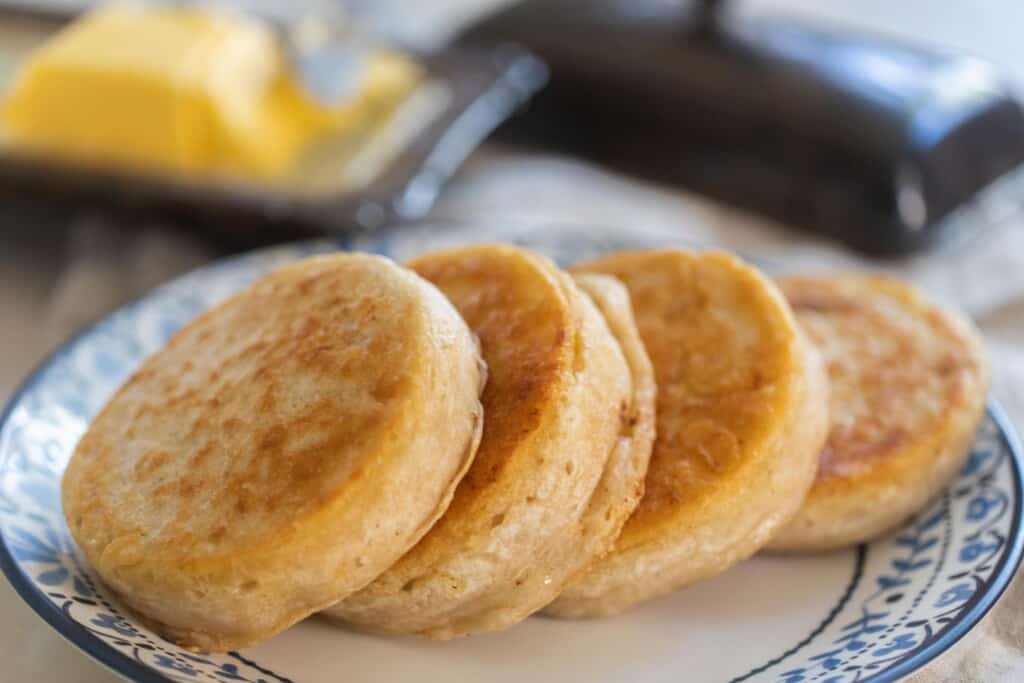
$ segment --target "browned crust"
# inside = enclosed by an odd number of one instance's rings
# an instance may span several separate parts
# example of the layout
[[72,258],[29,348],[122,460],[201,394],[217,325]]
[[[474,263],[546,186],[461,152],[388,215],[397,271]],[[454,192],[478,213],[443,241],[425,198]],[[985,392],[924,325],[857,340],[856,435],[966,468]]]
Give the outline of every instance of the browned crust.
[[820,550],[865,542],[901,524],[941,489],[963,462],[983,412],[989,379],[983,344],[972,324],[958,313],[930,305],[912,286],[880,275],[848,274],[818,277],[790,277],[779,282],[801,324],[825,357],[833,389],[831,427],[814,485],[801,512],[770,546],[780,550]]
[[63,479],[62,499],[71,532],[100,577],[162,633],[186,645],[215,651],[242,646],[270,635],[363,586],[407,550],[446,507],[455,486],[473,457],[482,419],[478,395],[483,380],[474,338],[454,309],[432,285],[381,257],[349,254],[313,258],[280,268],[178,331],[165,348],[147,360],[108,403],[78,445]]
[[658,385],[656,441],[648,470],[644,497],[623,530],[614,550],[546,610],[560,616],[594,616],[618,612],[634,604],[716,574],[759,549],[795,513],[811,481],[826,429],[827,385],[819,358],[798,330],[789,308],[772,282],[731,255],[715,252],[695,253],[678,250],[619,252],[575,267],[573,271],[606,273],[620,279],[629,289],[640,334],[651,357]]
[[629,368],[600,314],[567,275],[542,256],[508,245],[478,245],[424,255],[408,264],[443,290],[478,335],[491,374],[482,399],[487,418],[478,455],[447,513],[412,551],[365,589],[327,611],[328,615],[370,630],[445,638],[505,628],[544,606],[589,557],[584,516],[623,428],[619,419],[630,398]]

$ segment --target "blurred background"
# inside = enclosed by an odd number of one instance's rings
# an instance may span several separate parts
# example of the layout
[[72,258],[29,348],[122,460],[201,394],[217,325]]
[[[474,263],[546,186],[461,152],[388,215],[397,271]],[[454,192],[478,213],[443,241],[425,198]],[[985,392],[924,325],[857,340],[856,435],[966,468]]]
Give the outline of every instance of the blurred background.
[[[390,230],[428,230],[447,223],[477,227],[480,238],[503,226],[598,226],[735,249],[789,269],[878,268],[912,279],[936,299],[966,309],[984,330],[995,367],[995,391],[1019,426],[1024,416],[1024,235],[1022,231],[1024,120],[1018,98],[1024,90],[1024,5],[1018,0],[747,0],[696,2],[664,0],[491,0],[151,3],[110,7],[73,0],[0,2],[0,400],[6,400],[34,365],[82,326],[182,272],[222,256],[274,242]],[[5,585],[0,588],[0,654],[21,680],[114,680],[33,619]],[[1006,660],[997,639],[971,655],[978,680],[1014,680],[1021,659]]]
[[[845,261],[901,270],[976,312],[1011,296],[1014,267],[990,263],[1005,256],[1019,203],[1014,170],[1024,157],[1024,123],[1016,97],[1024,84],[1024,51],[1017,35],[1024,9],[1010,0],[966,3],[770,0],[688,2],[681,0],[441,0],[420,4],[363,1],[150,3],[110,7],[80,0],[22,1],[0,1],[0,73],[4,86],[0,155],[0,322],[0,398],[9,392],[34,363],[75,329],[176,274],[221,255],[277,241],[376,230],[428,218],[471,222],[596,223],[628,230],[664,226],[688,239],[780,256],[789,263]],[[160,112],[187,106],[214,114],[171,117]],[[182,16],[207,12],[211,18],[183,29]],[[167,85],[185,79],[192,91]],[[963,263],[984,262],[965,275]]]

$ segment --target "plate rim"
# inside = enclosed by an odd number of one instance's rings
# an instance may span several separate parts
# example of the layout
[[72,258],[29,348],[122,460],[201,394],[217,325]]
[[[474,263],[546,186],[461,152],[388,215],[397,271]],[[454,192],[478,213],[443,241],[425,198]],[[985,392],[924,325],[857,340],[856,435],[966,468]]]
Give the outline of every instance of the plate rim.
[[991,417],[1010,453],[1015,487],[1018,496],[1014,511],[1013,525],[1018,530],[1008,551],[1004,556],[1003,565],[992,579],[986,593],[979,598],[948,631],[911,656],[880,672],[877,678],[869,678],[865,683],[888,683],[919,670],[952,648],[980,623],[995,606],[1013,581],[1020,567],[1024,553],[1024,529],[1022,529],[1024,510],[1024,452],[1018,435],[1011,419],[999,401],[990,397],[986,401],[986,413]]
[[[1011,583],[1024,558],[1024,448],[1012,421],[998,400],[990,396],[986,400],[985,411],[995,424],[1010,454],[1017,501],[1014,511],[1014,526],[1017,530],[1000,568],[984,593],[948,631],[918,652],[867,679],[865,683],[889,683],[922,668],[953,647],[981,622],[997,603]],[[22,571],[8,546],[8,538],[0,531],[0,572],[22,600],[68,643],[117,676],[139,683],[168,683],[171,679],[109,646],[62,612],[55,604],[48,600]],[[126,314],[144,304],[157,292],[186,278],[229,265],[238,266],[241,262],[279,250],[295,249],[301,254],[311,247],[330,245],[345,251],[350,245],[348,240],[314,240],[287,243],[222,258],[196,268],[138,296],[82,327],[43,357],[32,369],[7,400],[0,414],[0,431],[5,426],[24,395],[37,385],[47,371],[74,347],[113,316]],[[290,679],[267,669],[236,652],[232,654],[255,669],[284,681]]]
[[[167,683],[171,680],[153,669],[133,660],[105,643],[62,612],[37,589],[19,567],[8,545],[8,539],[0,527],[0,569],[8,583],[28,606],[67,642],[109,671],[122,678],[139,683]],[[5,426],[24,395],[38,384],[47,370],[68,353],[70,349],[95,330],[112,315],[135,308],[147,300],[154,290],[151,290],[112,311],[85,325],[40,360],[7,400],[0,415],[0,431]]]

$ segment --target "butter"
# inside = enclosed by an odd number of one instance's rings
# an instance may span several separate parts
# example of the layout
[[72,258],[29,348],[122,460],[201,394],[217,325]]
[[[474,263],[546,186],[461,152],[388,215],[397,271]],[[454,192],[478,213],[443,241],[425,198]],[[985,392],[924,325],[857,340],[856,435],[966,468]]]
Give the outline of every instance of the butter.
[[292,170],[305,149],[319,137],[359,133],[409,93],[420,76],[418,67],[403,56],[383,51],[372,57],[352,100],[328,108],[310,99],[291,73],[273,33],[258,20],[192,7],[150,7],[113,4],[84,16],[37,49],[22,67],[4,98],[2,113],[3,134],[12,144],[88,161],[183,172],[211,172],[270,179]]

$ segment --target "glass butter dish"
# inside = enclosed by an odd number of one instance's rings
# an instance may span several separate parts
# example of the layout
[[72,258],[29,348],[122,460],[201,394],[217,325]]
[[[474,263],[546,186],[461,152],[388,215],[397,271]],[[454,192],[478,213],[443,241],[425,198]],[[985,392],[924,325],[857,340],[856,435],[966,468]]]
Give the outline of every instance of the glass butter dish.
[[[335,43],[311,52],[297,53],[295,41],[268,21],[194,5],[165,7],[114,5],[95,9],[67,23],[51,17],[32,17],[32,31],[18,30],[19,41],[0,40],[0,193],[56,204],[77,204],[155,213],[220,230],[275,235],[348,231],[416,217],[425,212],[454,170],[484,137],[544,84],[547,69],[528,53],[510,46],[450,50],[416,56],[368,41]],[[0,13],[0,26],[27,20]]]

